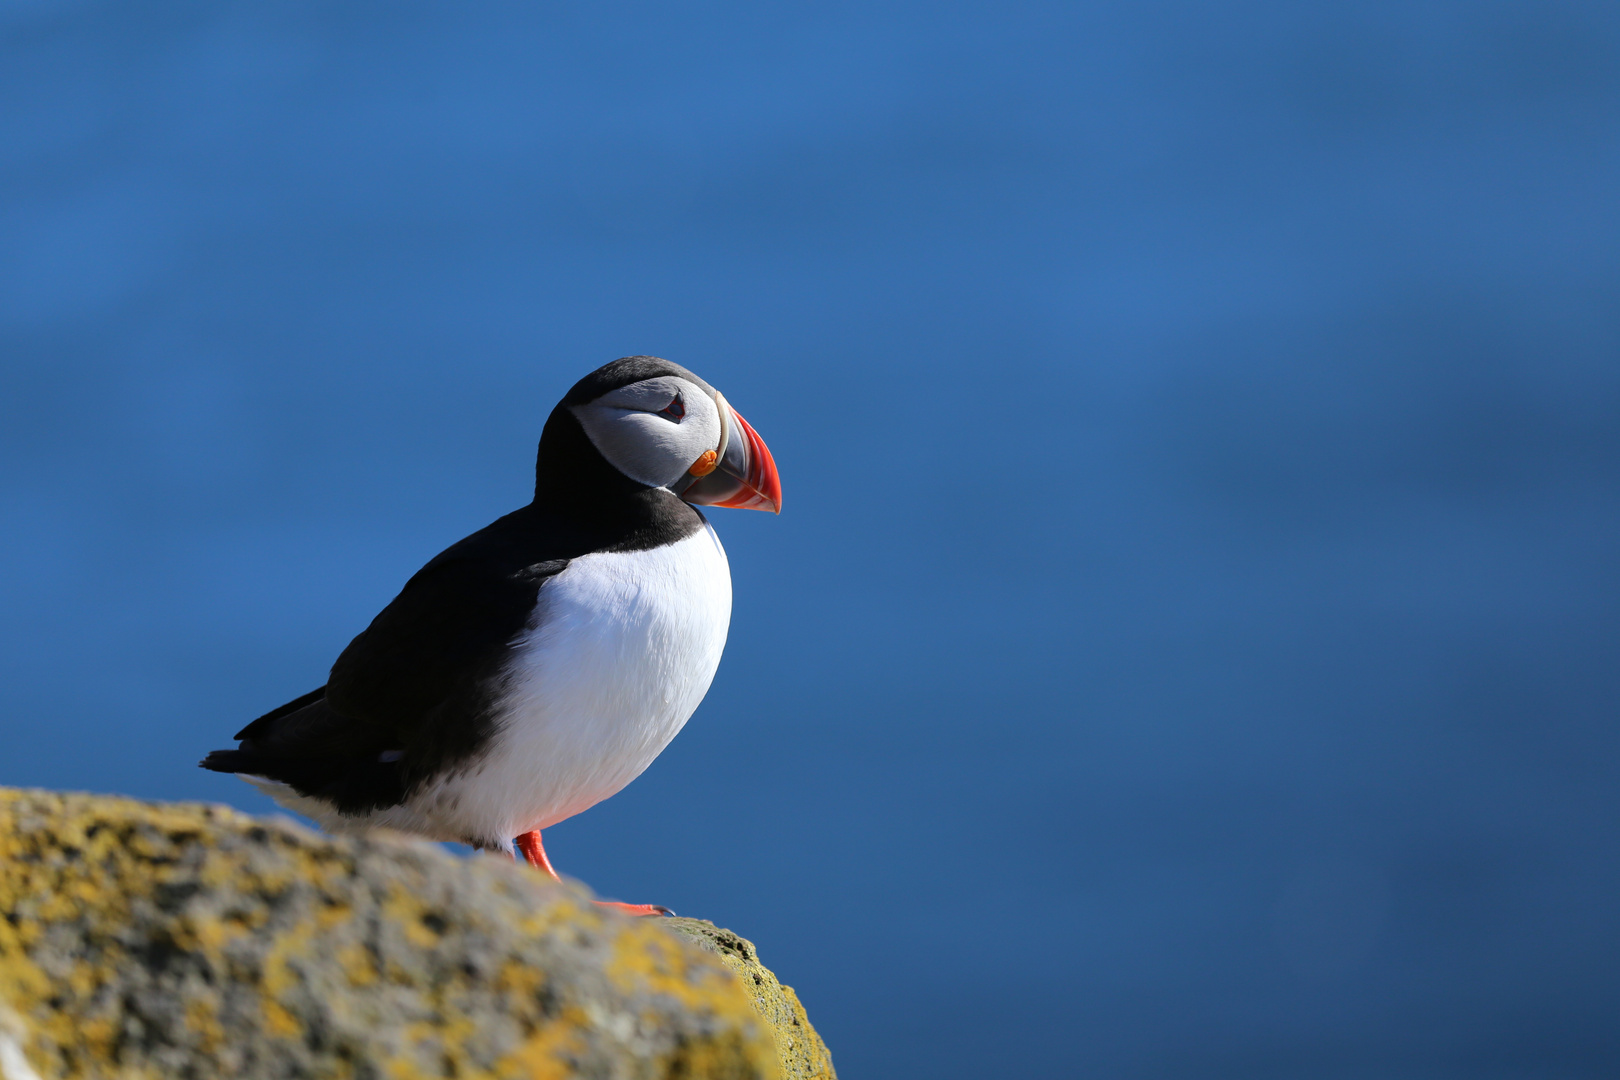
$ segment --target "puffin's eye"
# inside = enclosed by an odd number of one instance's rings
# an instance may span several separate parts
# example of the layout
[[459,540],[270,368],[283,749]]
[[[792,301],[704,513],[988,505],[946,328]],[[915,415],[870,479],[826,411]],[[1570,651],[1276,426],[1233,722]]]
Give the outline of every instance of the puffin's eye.
[[677,423],[685,416],[684,404],[681,396],[678,392],[666,407],[658,411],[658,415],[664,415]]

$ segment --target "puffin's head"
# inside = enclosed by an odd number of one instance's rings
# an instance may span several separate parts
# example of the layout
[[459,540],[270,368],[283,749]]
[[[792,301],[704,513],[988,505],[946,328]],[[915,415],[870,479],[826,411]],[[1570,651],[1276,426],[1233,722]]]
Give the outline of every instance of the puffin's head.
[[559,406],[572,413],[601,457],[626,477],[646,486],[667,488],[689,503],[781,512],[781,482],[772,455],[761,438],[715,388],[682,366],[655,357],[637,356],[615,360],[587,376],[575,385]]

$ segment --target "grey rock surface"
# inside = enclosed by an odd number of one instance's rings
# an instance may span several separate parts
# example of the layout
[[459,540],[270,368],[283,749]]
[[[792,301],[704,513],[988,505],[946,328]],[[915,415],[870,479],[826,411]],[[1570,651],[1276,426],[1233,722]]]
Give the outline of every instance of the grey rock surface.
[[[458,859],[431,844],[403,838],[331,839],[282,821],[253,819],[218,806],[145,804],[123,799],[0,789],[0,1077],[9,1080],[85,1077],[461,1077],[770,1077],[812,1040],[826,1057],[790,991],[761,976],[751,945],[712,927],[692,933],[693,920],[631,919],[593,907],[581,890],[551,885],[525,868],[491,858]],[[784,1017],[794,1042],[780,1054],[775,1033]],[[831,1076],[830,1060],[822,1071],[789,1070],[789,1076]]]

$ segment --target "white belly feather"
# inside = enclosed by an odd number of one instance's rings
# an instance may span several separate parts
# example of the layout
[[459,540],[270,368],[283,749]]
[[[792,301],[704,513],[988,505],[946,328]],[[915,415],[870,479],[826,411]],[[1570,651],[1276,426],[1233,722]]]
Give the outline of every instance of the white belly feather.
[[497,709],[497,733],[485,751],[458,769],[424,786],[402,805],[356,817],[343,817],[304,798],[285,801],[339,831],[385,825],[443,839],[505,839],[559,822],[616,793],[641,773],[676,735],[704,697],[719,664],[730,622],[731,584],[726,554],[711,526],[707,526],[678,543],[650,550],[582,555],[543,585],[530,627],[517,642]]
[[491,817],[504,815],[507,836],[559,822],[616,793],[641,773],[677,734],[705,696],[719,664],[728,631],[731,603],[729,567],[718,537],[708,526],[677,544],[646,551],[584,555],[542,588],[533,628],[520,643],[500,710],[501,728],[475,783]]

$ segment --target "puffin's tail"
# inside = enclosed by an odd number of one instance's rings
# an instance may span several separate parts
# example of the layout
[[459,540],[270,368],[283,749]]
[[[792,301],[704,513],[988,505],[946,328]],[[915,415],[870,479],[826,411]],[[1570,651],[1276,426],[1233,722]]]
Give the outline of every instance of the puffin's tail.
[[325,685],[260,716],[232,737],[243,742],[239,749],[211,751],[198,765],[202,768],[218,772],[257,775],[269,775],[263,771],[268,766],[273,768],[275,758],[287,755],[267,755],[256,750],[255,741],[273,738],[277,728],[284,727],[283,720],[325,699]]
[[237,749],[214,750],[198,763],[203,769],[279,783],[306,797],[324,800],[341,812],[357,813],[398,804],[405,796],[400,751],[379,740],[378,733],[333,710],[325,700],[324,686],[258,718],[235,735],[242,743]]
[[239,749],[234,750],[214,750],[198,763],[201,768],[222,773],[256,773],[254,755]]

